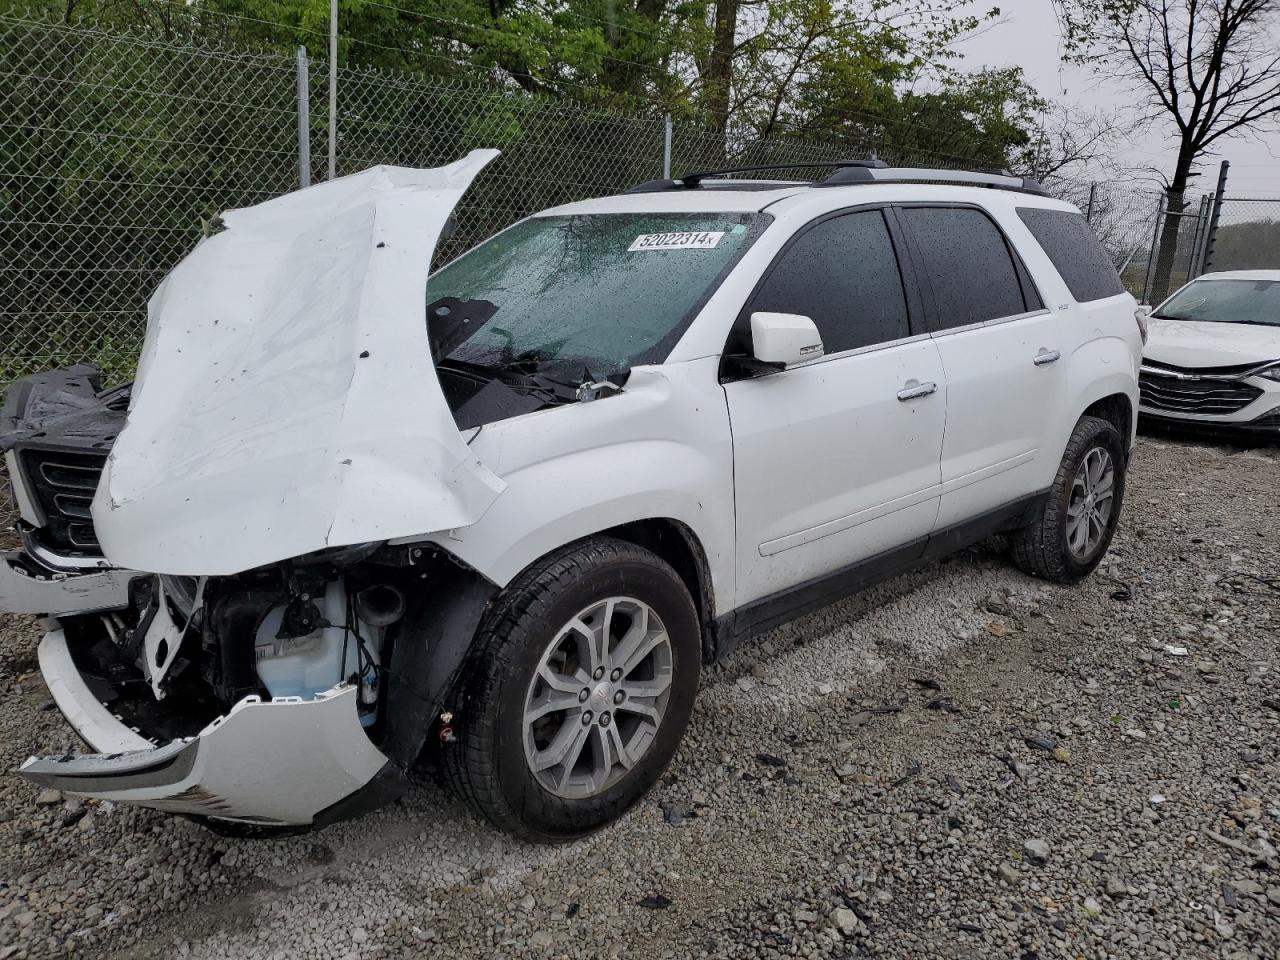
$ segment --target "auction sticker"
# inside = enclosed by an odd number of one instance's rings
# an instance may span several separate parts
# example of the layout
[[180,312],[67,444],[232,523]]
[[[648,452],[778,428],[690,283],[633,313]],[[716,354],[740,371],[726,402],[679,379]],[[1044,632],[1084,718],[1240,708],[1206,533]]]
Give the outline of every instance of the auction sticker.
[[714,231],[712,232],[684,232],[638,235],[628,248],[628,252],[697,249],[714,249],[724,235],[724,231]]

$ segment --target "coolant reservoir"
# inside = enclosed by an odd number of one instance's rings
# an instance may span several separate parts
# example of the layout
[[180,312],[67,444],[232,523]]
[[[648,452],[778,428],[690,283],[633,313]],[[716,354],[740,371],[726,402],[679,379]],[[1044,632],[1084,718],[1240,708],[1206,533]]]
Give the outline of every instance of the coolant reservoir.
[[[277,637],[285,611],[283,604],[271,610],[260,625],[255,641],[255,654],[258,677],[273,697],[308,697],[327,690],[358,671],[358,642],[344,627],[347,617],[347,600],[341,580],[328,583],[320,608],[323,618],[332,625],[301,637],[283,639]],[[377,656],[374,632],[366,626],[361,632]]]

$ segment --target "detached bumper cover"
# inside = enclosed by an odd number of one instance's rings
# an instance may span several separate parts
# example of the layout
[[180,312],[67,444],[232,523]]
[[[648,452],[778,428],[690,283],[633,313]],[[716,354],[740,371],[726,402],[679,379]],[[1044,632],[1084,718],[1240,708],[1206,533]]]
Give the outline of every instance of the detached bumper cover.
[[60,616],[119,609],[128,605],[128,583],[139,573],[108,568],[91,572],[59,574],[44,569],[17,553],[0,553],[0,610],[8,613]]
[[192,738],[155,746],[117,720],[93,695],[74,666],[62,631],[54,630],[40,644],[40,665],[56,703],[80,736],[105,754],[30,758],[17,772],[34,783],[69,793],[131,803],[172,812],[199,815],[264,826],[309,826],[323,812],[371,784],[390,762],[370,741],[357,718],[356,688],[343,683],[309,700],[290,698],[265,701],[249,696]]

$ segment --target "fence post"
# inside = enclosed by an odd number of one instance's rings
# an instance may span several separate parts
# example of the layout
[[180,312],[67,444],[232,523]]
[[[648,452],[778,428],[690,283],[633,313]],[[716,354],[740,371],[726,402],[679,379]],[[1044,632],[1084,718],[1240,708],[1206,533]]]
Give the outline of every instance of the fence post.
[[1091,182],[1090,187],[1086,212],[1086,222],[1092,225],[1097,187],[1097,182]]
[[667,113],[664,116],[664,138],[663,171],[662,175],[664,179],[671,179],[672,132],[673,134],[671,114]]
[[310,186],[311,176],[309,113],[309,65],[305,46],[299,45],[296,52],[297,135],[298,139],[298,176],[300,189]]
[[1200,269],[1202,262],[1203,247],[1207,239],[1207,219],[1212,199],[1211,195],[1202,195],[1196,217],[1196,226],[1193,236],[1188,268],[1188,281],[1200,275]]
[[1165,212],[1165,199],[1163,194],[1159,197],[1157,213],[1148,254],[1148,261],[1144,275],[1144,281],[1141,302],[1146,303],[1151,281],[1151,274],[1160,233],[1161,226]]
[[329,56],[329,129],[328,154],[328,180],[334,180],[336,173],[337,111],[337,50],[338,0],[331,0],[330,7]]
[[1220,165],[1219,174],[1207,231],[1206,241],[1204,247],[1203,267],[1202,272],[1207,273],[1211,270],[1217,230],[1227,181],[1229,166],[1229,161],[1223,160]]

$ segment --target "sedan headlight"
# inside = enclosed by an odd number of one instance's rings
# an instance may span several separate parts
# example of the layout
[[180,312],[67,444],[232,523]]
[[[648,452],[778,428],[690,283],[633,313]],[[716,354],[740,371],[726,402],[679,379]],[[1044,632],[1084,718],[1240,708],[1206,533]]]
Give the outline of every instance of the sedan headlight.
[[1275,381],[1280,382],[1280,363],[1274,366],[1260,372],[1256,375]]

